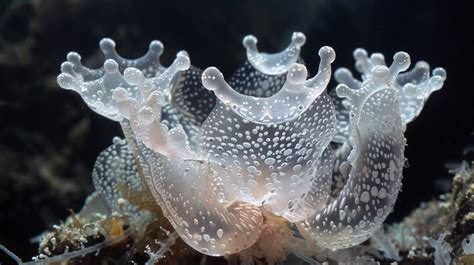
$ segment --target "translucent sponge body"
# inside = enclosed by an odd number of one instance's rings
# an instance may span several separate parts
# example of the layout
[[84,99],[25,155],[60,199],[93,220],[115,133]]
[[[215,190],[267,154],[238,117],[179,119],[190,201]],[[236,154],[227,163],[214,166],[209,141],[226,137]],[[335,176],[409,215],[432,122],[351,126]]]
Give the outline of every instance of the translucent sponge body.
[[[428,63],[420,62],[409,73],[410,57],[404,52],[395,53],[391,66],[386,65],[383,54],[374,53],[369,57],[364,49],[355,49],[356,69],[363,75],[361,80],[355,79],[347,68],[335,71],[335,80],[340,83],[335,90],[326,91],[332,76],[331,65],[336,57],[332,47],[324,46],[317,51],[320,59],[316,75],[308,79],[308,71],[299,54],[306,40],[303,33],[292,33],[290,44],[281,52],[270,54],[257,51],[257,37],[250,35],[242,39],[248,59],[226,80],[217,67],[208,67],[203,71],[192,65],[188,53],[180,51],[169,67],[161,66],[159,59],[164,47],[159,41],[151,42],[149,50],[143,57],[135,60],[124,59],[115,52],[115,43],[109,39],[102,40],[100,45],[105,57],[103,67],[94,70],[83,67],[78,53],[70,53],[61,67],[58,83],[63,88],[76,91],[95,112],[121,124],[127,140],[101,154],[95,174],[95,182],[100,194],[113,206],[117,196],[111,193],[119,183],[139,179],[144,182],[178,235],[191,247],[204,254],[218,256],[241,252],[256,245],[268,235],[272,220],[285,220],[277,225],[293,224],[300,232],[292,240],[307,240],[313,246],[336,250],[358,245],[375,234],[393,208],[401,185],[405,143],[404,132],[408,123],[419,115],[430,94],[442,87],[446,74],[442,68],[436,68],[430,76]],[[123,165],[107,175],[104,170],[119,153]],[[286,248],[292,248],[287,242],[277,242]],[[136,210],[132,205],[128,208],[132,214]],[[302,251],[295,248],[291,252]]]

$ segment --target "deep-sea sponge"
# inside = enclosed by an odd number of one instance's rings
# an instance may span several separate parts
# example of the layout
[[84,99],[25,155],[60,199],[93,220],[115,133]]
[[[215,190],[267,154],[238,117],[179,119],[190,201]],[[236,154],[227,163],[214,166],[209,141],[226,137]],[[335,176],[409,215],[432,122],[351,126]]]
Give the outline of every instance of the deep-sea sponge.
[[[131,216],[140,212],[118,188],[149,189],[156,203],[181,239],[194,249],[206,255],[217,256],[239,255],[243,261],[247,255],[266,258],[269,263],[283,261],[289,253],[309,259],[319,253],[337,259],[350,253],[346,249],[360,244],[372,236],[377,236],[384,221],[392,210],[401,187],[405,142],[404,133],[407,123],[419,115],[424,103],[432,92],[441,88],[447,73],[438,67],[430,77],[428,63],[421,62],[409,73],[410,57],[404,52],[395,53],[392,64],[388,68],[381,54],[372,54],[369,59],[366,50],[358,49],[354,52],[357,70],[362,73],[362,81],[355,79],[347,69],[336,70],[335,77],[340,84],[334,92],[326,92],[331,76],[331,64],[335,59],[335,50],[326,46],[319,50],[320,64],[316,75],[310,79],[299,55],[306,38],[302,33],[293,33],[289,47],[280,53],[268,54],[257,51],[255,36],[246,36],[243,41],[249,59],[226,82],[222,73],[213,66],[203,71],[191,65],[188,54],[181,50],[168,68],[158,62],[164,46],[158,41],[153,41],[147,54],[136,60],[124,59],[117,54],[113,40],[102,39],[100,46],[106,58],[102,68],[90,69],[83,66],[77,53],[70,53],[61,67],[58,83],[63,88],[76,91],[94,112],[121,123],[127,142],[127,154],[115,160],[117,145],[100,158],[94,174],[94,184],[111,208],[123,207]],[[266,240],[273,240],[273,248],[266,247]]]

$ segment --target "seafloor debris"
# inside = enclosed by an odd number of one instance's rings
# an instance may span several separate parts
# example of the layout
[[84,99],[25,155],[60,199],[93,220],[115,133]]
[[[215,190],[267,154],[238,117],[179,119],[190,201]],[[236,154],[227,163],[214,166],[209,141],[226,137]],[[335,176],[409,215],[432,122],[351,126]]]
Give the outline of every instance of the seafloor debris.
[[[432,264],[433,260],[438,264],[446,264],[441,262],[452,260],[452,264],[474,264],[474,255],[465,251],[474,231],[474,167],[469,167],[468,163],[464,162],[459,170],[455,170],[455,175],[453,179],[452,192],[442,195],[436,200],[421,204],[419,208],[414,211],[401,222],[394,224],[388,226],[388,236],[393,239],[395,246],[399,249],[403,259],[401,264]],[[444,253],[437,253],[440,251]]]

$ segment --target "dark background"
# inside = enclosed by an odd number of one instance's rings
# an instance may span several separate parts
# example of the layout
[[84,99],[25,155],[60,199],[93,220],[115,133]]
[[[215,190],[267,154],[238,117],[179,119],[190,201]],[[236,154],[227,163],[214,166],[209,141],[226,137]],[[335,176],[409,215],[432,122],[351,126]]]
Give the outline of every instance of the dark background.
[[446,167],[464,160],[472,160],[474,144],[473,42],[467,40],[473,36],[472,10],[467,1],[376,1],[325,0],[271,1],[221,1],[135,1],[113,0],[104,1],[52,0],[38,1],[32,0],[12,1],[0,0],[0,242],[26,260],[36,252],[36,246],[29,243],[30,239],[68,215],[68,209],[79,210],[86,195],[92,191],[91,171],[96,156],[111,143],[112,136],[121,134],[119,125],[90,111],[77,94],[59,88],[55,80],[60,65],[69,50],[79,51],[86,66],[99,66],[102,61],[97,45],[101,37],[111,37],[116,41],[118,50],[124,57],[135,58],[146,52],[150,40],[160,39],[166,48],[162,58],[163,65],[169,65],[178,50],[184,49],[189,52],[193,64],[198,67],[217,66],[228,77],[245,59],[245,51],[240,42],[247,33],[257,35],[261,51],[276,52],[287,46],[292,31],[302,31],[308,37],[302,55],[313,74],[317,67],[319,46],[330,45],[335,49],[337,56],[333,69],[343,66],[353,69],[352,50],[362,46],[370,52],[382,52],[390,64],[393,53],[402,50],[412,55],[412,62],[427,60],[432,67],[442,66],[447,70],[448,78],[442,90],[434,93],[427,103],[420,117],[409,125],[406,133],[408,166],[404,171],[403,190],[389,221],[399,220],[424,201],[429,200],[448,190],[451,178]]

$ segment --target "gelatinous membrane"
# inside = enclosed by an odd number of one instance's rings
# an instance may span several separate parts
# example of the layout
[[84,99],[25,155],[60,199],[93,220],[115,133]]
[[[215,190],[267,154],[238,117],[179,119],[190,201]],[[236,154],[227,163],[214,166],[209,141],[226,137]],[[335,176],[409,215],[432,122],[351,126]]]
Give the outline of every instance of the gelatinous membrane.
[[305,196],[301,198],[294,210],[299,216],[304,216],[306,219],[311,217],[315,213],[326,207],[330,196],[334,161],[334,151],[330,145],[328,145],[323,152],[318,161],[315,168],[313,169],[313,173],[310,182],[310,189],[306,192]]
[[[243,79],[236,83],[241,91],[247,94],[268,96],[265,98],[243,95],[233,90],[223,79],[222,75],[216,68],[208,68],[203,75],[203,85],[214,91],[219,99],[216,107],[202,126],[202,136],[201,151],[211,163],[211,167],[218,173],[219,178],[224,184],[221,188],[222,197],[235,198],[258,205],[266,204],[274,214],[281,215],[291,221],[302,220],[305,216],[302,206],[310,201],[314,204],[323,204],[328,197],[329,185],[323,185],[313,190],[313,195],[318,194],[322,196],[303,200],[315,178],[322,183],[331,179],[329,174],[323,174],[316,170],[322,153],[333,136],[335,123],[334,112],[331,100],[324,91],[330,78],[330,64],[334,59],[334,51],[328,47],[323,47],[319,52],[321,59],[318,76],[306,81],[306,70],[303,65],[294,64],[290,66],[286,81],[281,89],[277,88],[274,81],[281,77],[261,74],[256,77],[247,64],[235,74]],[[268,86],[257,91],[257,82],[262,83],[266,82],[265,77],[269,77]],[[272,112],[284,112],[286,116],[273,116]],[[245,89],[245,83],[252,88]],[[296,111],[291,114],[291,108]],[[247,77],[245,73],[250,73]]]
[[[322,246],[332,249],[337,249],[349,247],[359,244],[371,236],[379,227],[392,210],[398,193],[400,189],[404,159],[404,152],[405,140],[403,136],[404,129],[399,110],[399,100],[398,91],[390,87],[391,71],[387,68],[383,69],[375,67],[367,81],[359,90],[338,90],[338,94],[348,97],[351,101],[351,110],[358,110],[351,122],[353,134],[352,139],[353,152],[352,167],[346,184],[336,199],[312,218],[298,224],[299,231],[307,238]],[[402,65],[399,70],[406,67]]]
[[156,201],[164,211],[165,215],[183,240],[192,247],[205,254],[218,256],[231,254],[252,246],[259,237],[263,221],[262,215],[257,206],[239,201],[234,201],[224,204],[218,201],[217,190],[212,184],[217,181],[210,178],[215,178],[206,163],[193,160],[186,160],[165,156],[148,148],[144,144],[139,143],[139,156],[145,179]]
[[258,205],[267,204],[271,207],[274,214],[282,215],[290,220],[297,220],[303,218],[292,211],[300,199],[304,196],[314,177],[316,166],[323,151],[329,143],[335,131],[335,124],[334,111],[329,97],[324,92],[313,103],[309,108],[294,120],[279,124],[257,124],[246,120],[239,116],[231,109],[219,103],[203,125],[201,149],[203,154],[207,154],[207,158],[211,163],[211,167],[219,173],[219,177],[223,183],[223,191],[229,198],[238,198]]
[[129,149],[126,141],[115,137],[113,144],[99,154],[95,163],[92,175],[93,184],[95,189],[106,202],[111,209],[118,212],[129,212],[134,213],[138,211],[138,208],[128,203],[125,195],[118,191],[122,185],[126,187],[122,191],[133,190],[139,193],[143,189],[141,181],[133,155]]
[[170,91],[167,104],[164,104],[163,109],[162,120],[166,122],[171,127],[177,127],[181,125],[186,133],[191,147],[195,148],[196,146],[198,134],[201,125],[211,112],[215,105],[216,99],[213,93],[202,86],[201,77],[203,71],[197,67],[191,66],[188,70],[181,72],[178,76]]
[[[237,92],[248,96],[261,97],[269,97],[273,95],[279,91],[283,86],[286,80],[286,74],[274,75],[268,75],[261,72],[254,68],[250,62],[246,61],[237,69],[229,79],[228,84]],[[302,64],[302,59],[297,62]],[[213,94],[212,91],[208,91]]]

